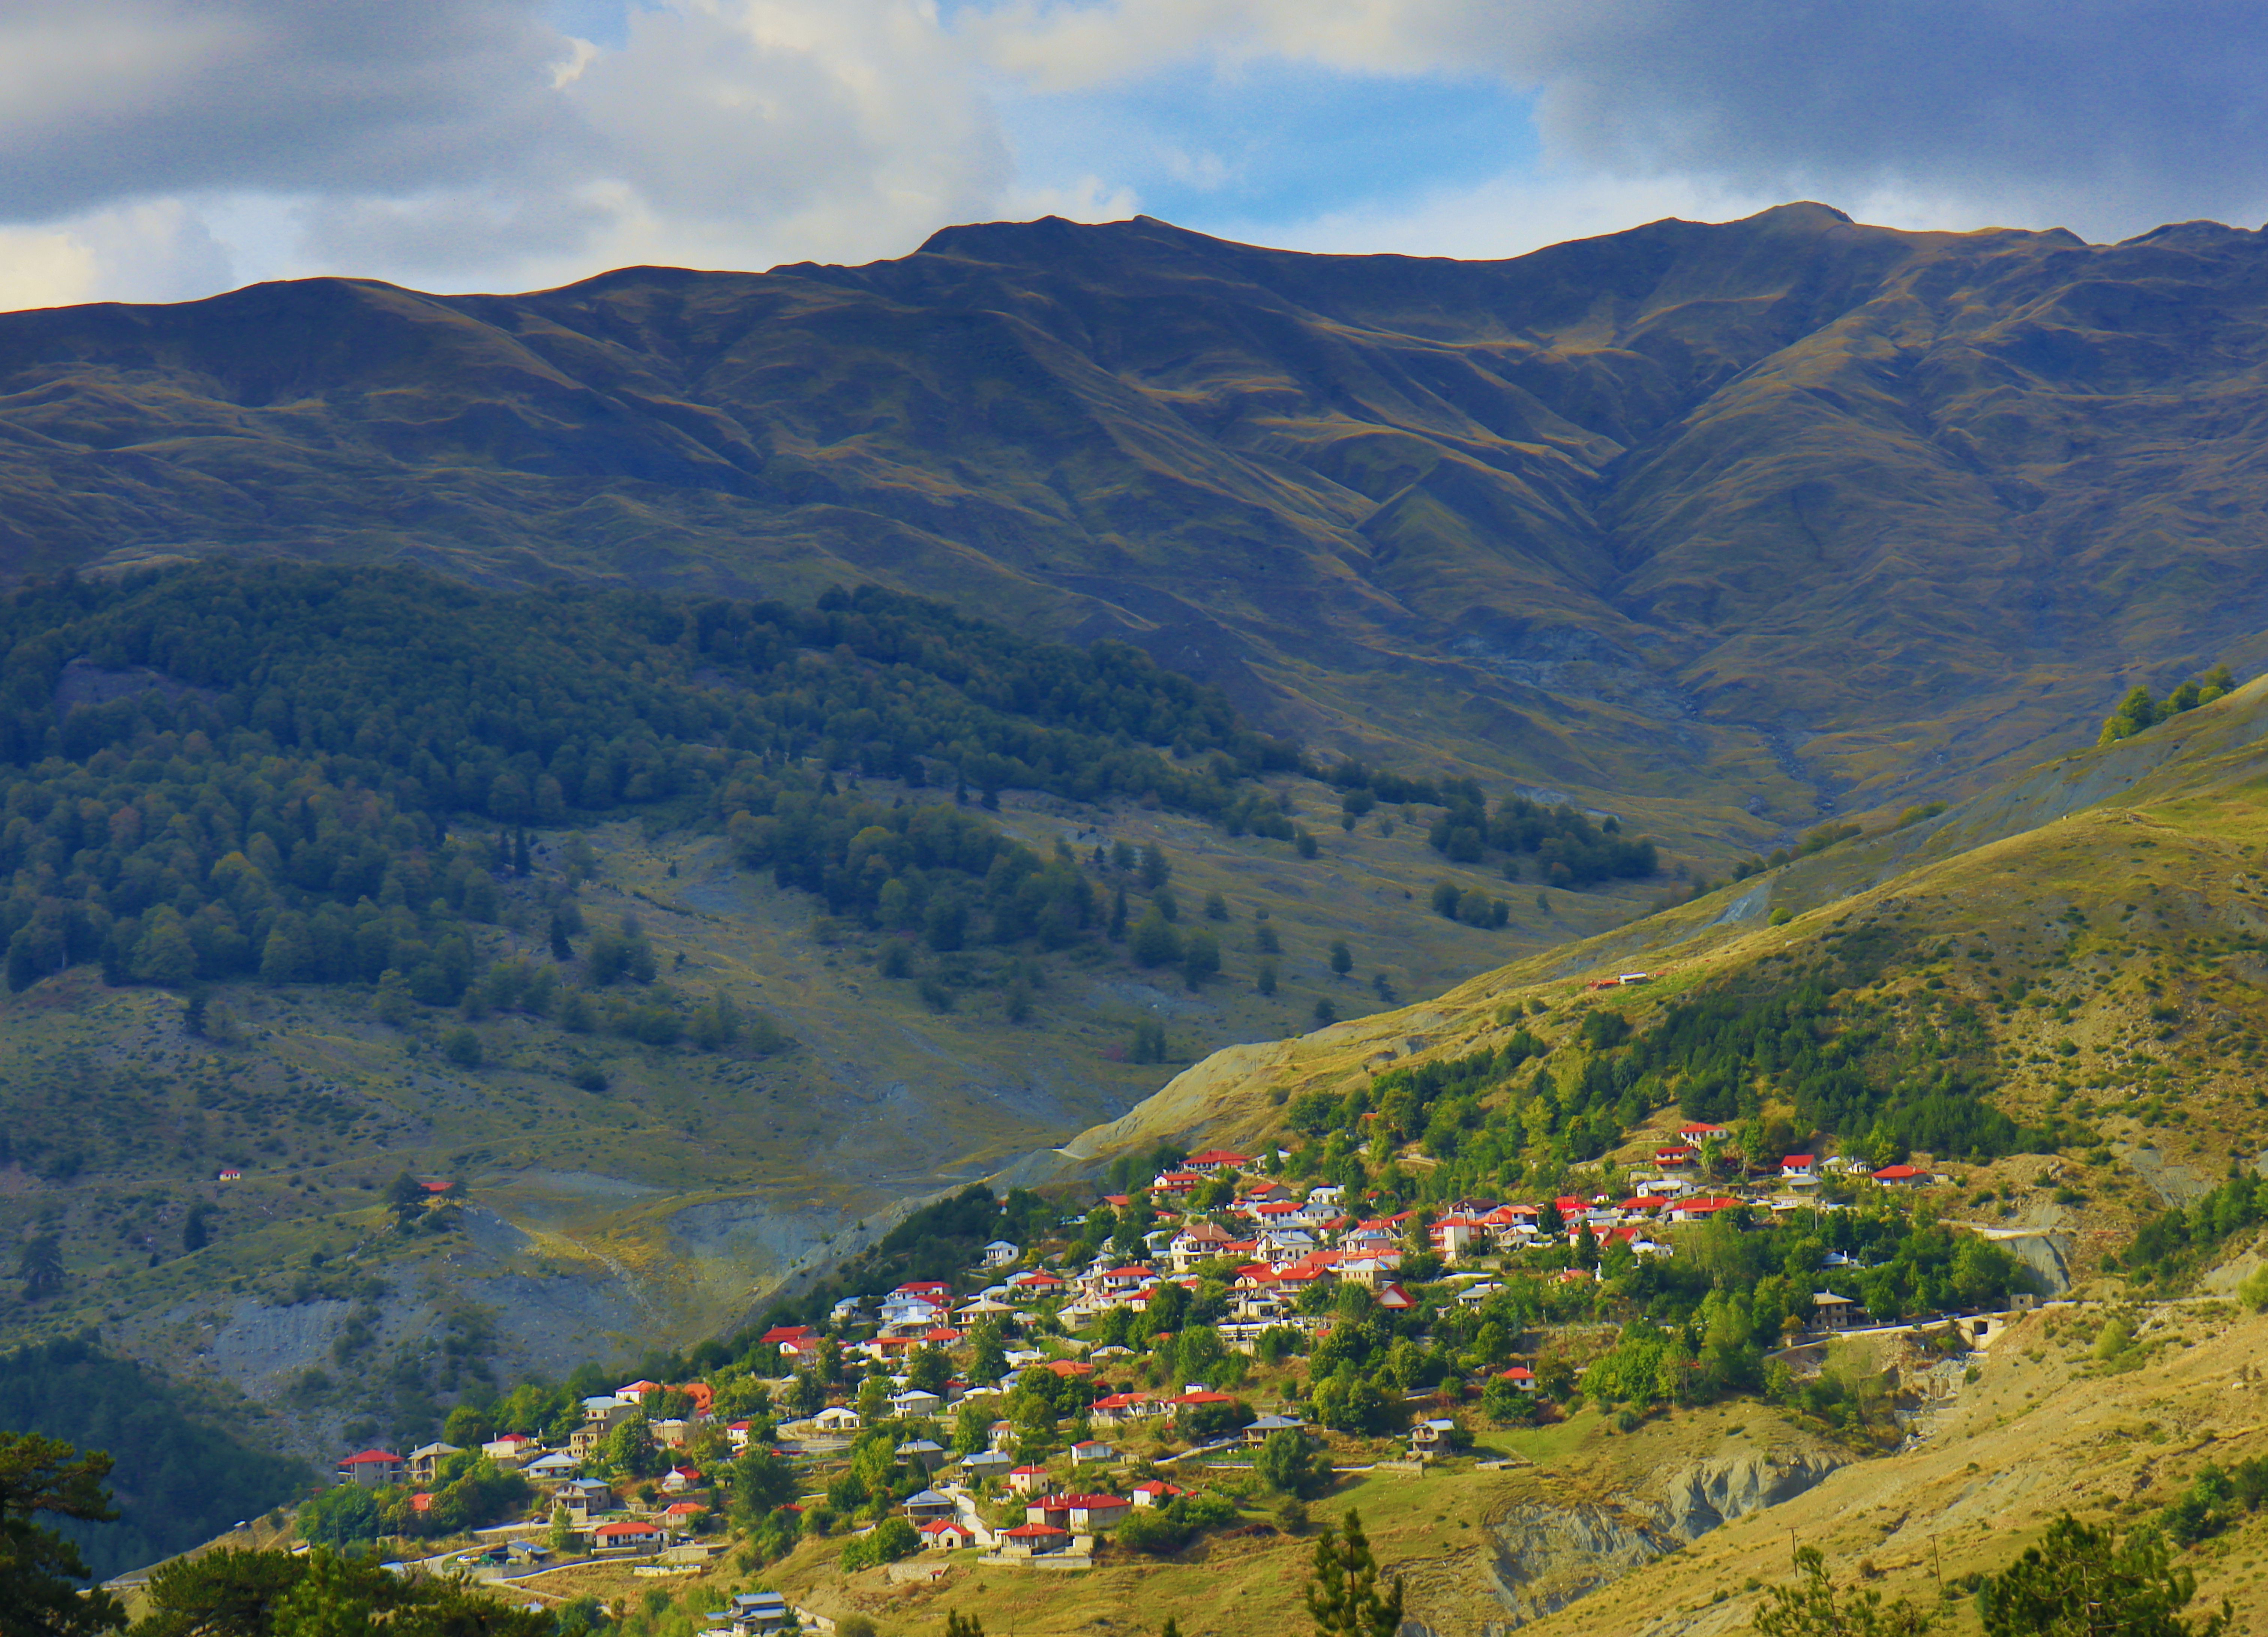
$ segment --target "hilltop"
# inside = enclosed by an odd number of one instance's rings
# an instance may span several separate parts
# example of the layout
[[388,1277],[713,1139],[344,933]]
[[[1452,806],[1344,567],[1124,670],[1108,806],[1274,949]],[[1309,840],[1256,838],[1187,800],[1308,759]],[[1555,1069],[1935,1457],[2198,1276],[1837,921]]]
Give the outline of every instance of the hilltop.
[[1219,241],[1159,222],[996,224],[949,229],[901,261],[741,274],[637,267],[531,296],[437,297],[350,278],[267,284],[176,307],[100,306],[0,315],[0,542],[17,576],[224,553],[417,562],[484,584],[542,585],[563,576],[666,589],[809,597],[828,583],[878,582],[1063,638],[1120,637],[1219,686],[1261,726],[1383,762],[1409,759],[1554,791],[1719,858],[1843,814],[1963,793],[2066,746],[2134,680],[2158,686],[2214,657],[2255,669],[2266,655],[2246,599],[2260,548],[2261,235],[2194,223],[2100,247],[2060,232],[1897,232],[1801,203],[1720,225],[1666,221],[1499,262],[1297,254]]

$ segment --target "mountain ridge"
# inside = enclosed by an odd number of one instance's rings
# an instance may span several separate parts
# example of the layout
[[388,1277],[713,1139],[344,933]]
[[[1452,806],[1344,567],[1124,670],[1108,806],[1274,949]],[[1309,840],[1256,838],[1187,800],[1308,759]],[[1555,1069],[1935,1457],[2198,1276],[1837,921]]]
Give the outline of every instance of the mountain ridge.
[[2254,585],[2266,490],[2244,460],[2263,359],[2257,235],[2166,230],[2108,247],[2058,231],[1904,233],[1807,203],[1727,225],[1664,221],[1498,262],[1307,254],[1230,244],[1159,222],[983,224],[944,229],[911,256],[856,269],[795,264],[757,275],[630,268],[534,295],[434,297],[357,279],[266,284],[180,307],[93,306],[0,315],[0,478],[17,498],[4,537],[18,576],[224,551],[414,560],[489,584],[601,576],[688,592],[795,595],[861,579],[946,598],[1063,638],[1120,636],[1221,686],[1261,722],[1374,758],[1413,743],[1454,771],[1547,785],[1712,853],[1743,850],[1834,814],[1970,789],[2064,744],[2131,679],[2263,655]]

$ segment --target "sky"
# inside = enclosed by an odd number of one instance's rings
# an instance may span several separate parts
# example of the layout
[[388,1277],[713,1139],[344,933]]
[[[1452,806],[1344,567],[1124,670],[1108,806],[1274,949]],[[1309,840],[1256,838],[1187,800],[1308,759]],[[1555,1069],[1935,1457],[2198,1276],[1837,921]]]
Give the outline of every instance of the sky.
[[2268,218],[2268,8],[2253,0],[0,0],[0,310],[98,299],[187,300],[265,279],[343,273],[445,291],[543,289],[636,262],[753,269],[798,261],[859,262],[906,254],[946,225],[1055,215],[1096,222],[1145,213],[1220,236],[1303,250],[1497,257],[1671,216],[1719,221],[1802,197],[1902,227],[2061,226],[2101,242],[2198,218],[2254,228]]

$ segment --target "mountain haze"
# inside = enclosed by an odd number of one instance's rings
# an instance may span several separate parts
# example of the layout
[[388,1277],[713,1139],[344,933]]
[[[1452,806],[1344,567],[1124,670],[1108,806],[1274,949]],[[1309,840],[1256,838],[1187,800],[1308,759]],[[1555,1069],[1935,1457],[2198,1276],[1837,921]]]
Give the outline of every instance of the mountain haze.
[[232,550],[422,561],[491,583],[611,575],[657,588],[806,594],[828,581],[879,580],[1067,638],[1118,635],[1226,688],[1259,721],[1322,742],[1534,783],[1722,847],[1926,793],[1959,792],[2076,740],[2127,682],[2257,655],[2264,481],[2257,461],[2268,247],[2259,235],[2194,223],[2103,247],[2060,232],[1896,232],[1801,203],[1719,226],[1670,220],[1500,262],[1299,254],[1220,242],[1150,219],[955,227],[899,262],[738,274],[637,268],[537,295],[438,297],[340,278],[265,285],[175,307],[90,306],[0,315],[0,547],[18,575]]

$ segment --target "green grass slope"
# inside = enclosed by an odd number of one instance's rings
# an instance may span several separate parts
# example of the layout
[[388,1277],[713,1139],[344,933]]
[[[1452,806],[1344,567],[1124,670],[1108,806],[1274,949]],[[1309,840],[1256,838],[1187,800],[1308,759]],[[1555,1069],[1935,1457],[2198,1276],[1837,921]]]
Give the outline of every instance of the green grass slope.
[[[2144,1220],[2204,1196],[2233,1165],[2249,1169],[2268,1148],[2268,1098],[2257,1090],[2268,1032],[2268,824],[2262,816],[2268,685],[2258,683],[2136,737],[2040,767],[1920,825],[1855,840],[1644,920],[1513,963],[1423,1003],[1269,1045],[1232,1048],[1192,1068],[1139,1107],[1026,1167],[1026,1175],[1079,1165],[1163,1138],[1251,1145],[1285,1130],[1287,1106],[1309,1092],[1344,1097],[1387,1073],[1463,1059],[1525,1028],[1553,1047],[1563,1095],[1586,1081],[1595,1012],[1620,1014],[1640,1043],[1698,1006],[1760,1007],[1811,984],[1827,997],[1819,1038],[1850,1035],[1863,1103],[1891,1118],[1935,1086],[2007,1117],[2028,1133],[2000,1152],[1955,1142],[1936,1156],[1966,1187],[1940,1203],[1996,1225],[2054,1234],[2073,1278],[2091,1276]],[[1778,1058],[1749,1058],[1742,1114],[1777,1121],[1788,1141],[1866,1141],[1873,1127],[1814,1122],[1791,1046]],[[1641,1164],[1684,1115],[1733,1116],[1731,1105],[1690,1106],[1709,1079],[1658,1053],[1636,1117],[1604,1157]],[[1657,973],[1653,983],[1597,992],[1586,983],[1631,970]],[[1476,1180],[1444,1165],[1440,1185],[1452,1193]]]
[[1898,233],[1794,204],[1721,226],[1667,221],[1497,263],[1287,254],[1212,240],[1153,220],[955,227],[901,262],[741,275],[636,268],[534,296],[439,298],[350,279],[266,285],[179,307],[95,306],[0,315],[0,538],[14,574],[227,551],[415,560],[489,583],[599,576],[657,587],[806,593],[831,581],[879,581],[1056,634],[1117,634],[1219,682],[1259,720],[1382,760],[1406,744],[1466,770],[1567,792],[1657,833],[1729,848],[1843,813],[1972,790],[2063,745],[2130,681],[2263,653],[2245,599],[2261,544],[2259,236],[2193,224],[2102,247],[2059,232]]

